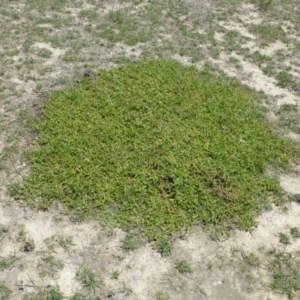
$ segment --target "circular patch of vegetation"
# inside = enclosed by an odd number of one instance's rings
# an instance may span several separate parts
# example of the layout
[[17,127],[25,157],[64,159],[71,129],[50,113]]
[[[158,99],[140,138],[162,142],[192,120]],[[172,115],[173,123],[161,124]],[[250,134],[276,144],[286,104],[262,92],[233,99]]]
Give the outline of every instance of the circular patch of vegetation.
[[266,176],[267,167],[286,167],[296,152],[293,143],[280,137],[272,131],[272,127],[266,120],[262,111],[257,104],[260,95],[233,79],[220,77],[192,67],[185,67],[174,61],[159,60],[151,61],[146,60],[109,71],[102,71],[92,80],[87,80],[70,89],[55,93],[43,109],[43,115],[37,126],[38,142],[39,147],[27,153],[31,164],[31,172],[21,185],[12,185],[11,190],[15,197],[45,209],[58,200],[71,212],[96,218],[107,217],[116,224],[127,228],[138,227],[151,239],[170,235],[179,230],[185,230],[196,224],[213,225],[226,228],[234,226],[244,229],[250,229],[264,202],[282,192],[276,180]]

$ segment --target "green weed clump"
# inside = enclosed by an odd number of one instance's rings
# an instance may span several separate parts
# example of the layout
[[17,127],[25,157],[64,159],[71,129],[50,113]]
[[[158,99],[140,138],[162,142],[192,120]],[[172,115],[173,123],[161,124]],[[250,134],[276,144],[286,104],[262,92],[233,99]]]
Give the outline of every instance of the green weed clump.
[[193,272],[191,266],[184,260],[177,262],[176,267],[176,268],[179,272],[179,273],[183,274],[187,273],[191,273]]
[[78,271],[76,274],[76,278],[81,282],[84,287],[84,288],[91,289],[95,290],[95,288],[100,286],[101,282],[101,280],[97,275],[97,274],[90,269],[86,267],[82,266]]
[[179,230],[185,230],[198,223],[226,228],[238,227],[248,231],[255,223],[255,218],[267,200],[274,199],[282,193],[277,181],[266,176],[266,168],[284,168],[288,166],[290,159],[296,157],[296,148],[291,141],[281,138],[272,131],[272,125],[266,121],[264,114],[257,104],[260,95],[231,78],[221,78],[206,71],[199,71],[193,67],[185,67],[176,62],[163,60],[149,61],[145,60],[140,62],[109,71],[102,71],[92,80],[85,80],[73,88],[55,93],[43,109],[43,115],[37,124],[38,146],[27,153],[31,166],[31,172],[22,184],[12,185],[10,190],[15,197],[25,203],[45,209],[57,201],[63,203],[68,211],[83,217],[99,218],[109,215],[112,223],[128,228],[138,227],[151,239],[168,236]]

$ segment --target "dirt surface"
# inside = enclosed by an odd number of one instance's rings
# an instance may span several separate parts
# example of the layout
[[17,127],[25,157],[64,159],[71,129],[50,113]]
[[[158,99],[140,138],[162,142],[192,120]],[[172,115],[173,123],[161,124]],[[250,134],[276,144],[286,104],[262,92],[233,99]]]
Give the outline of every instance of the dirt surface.
[[[267,12],[262,12],[251,1],[214,1],[210,0],[192,1],[130,1],[54,1],[22,0],[16,1],[0,0],[0,220],[0,224],[9,231],[2,234],[0,259],[10,259],[14,262],[8,267],[0,267],[0,281],[12,291],[10,299],[22,299],[26,294],[33,298],[40,288],[58,287],[68,300],[79,291],[93,299],[211,299],[222,300],[263,299],[267,300],[288,299],[288,297],[271,289],[272,276],[267,266],[271,258],[269,251],[275,249],[296,256],[300,245],[300,239],[295,239],[289,244],[280,243],[279,233],[288,235],[291,228],[300,227],[300,206],[298,202],[287,203],[282,207],[271,207],[258,218],[256,227],[251,233],[234,230],[229,238],[216,242],[199,227],[181,239],[174,240],[171,255],[164,258],[146,242],[136,250],[126,254],[121,247],[126,233],[119,229],[105,228],[95,221],[75,222],[58,207],[46,212],[21,206],[7,195],[8,184],[19,181],[30,171],[23,154],[24,149],[33,148],[34,136],[24,128],[30,121],[29,115],[56,90],[71,86],[86,76],[91,76],[101,68],[109,69],[144,56],[153,57],[162,56],[175,59],[184,64],[193,64],[200,69],[207,65],[212,71],[236,77],[243,83],[267,94],[266,106],[270,120],[279,121],[278,111],[285,103],[299,106],[300,56],[300,32],[293,20],[300,12],[296,8],[296,1],[287,1],[283,4],[275,0]],[[300,194],[300,178],[297,168],[290,174],[278,174],[282,188],[291,195]],[[103,281],[96,289],[87,290],[76,275],[82,266],[91,269]],[[189,274],[180,274],[175,268],[177,261],[186,260],[194,271]],[[300,133],[284,126],[283,134],[299,143]],[[260,265],[246,265],[247,258],[251,253],[260,259]],[[266,34],[257,25],[263,25],[274,30]],[[139,26],[126,28],[130,20]]]

